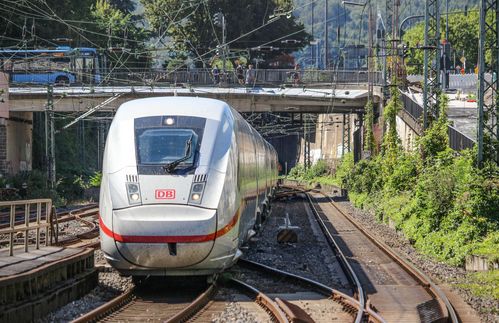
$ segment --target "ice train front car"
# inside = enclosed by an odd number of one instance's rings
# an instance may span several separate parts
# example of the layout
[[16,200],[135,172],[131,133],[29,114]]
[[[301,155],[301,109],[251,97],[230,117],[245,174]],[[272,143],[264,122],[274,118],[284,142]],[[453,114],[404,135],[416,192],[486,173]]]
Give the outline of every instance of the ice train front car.
[[151,275],[164,276],[209,275],[217,273],[234,264],[241,253],[240,248],[249,238],[270,208],[269,201],[277,182],[277,155],[273,147],[269,144],[232,108],[224,102],[210,99],[178,97],[133,100],[122,105],[118,110],[109,130],[104,155],[99,209],[100,215],[101,248],[107,261],[122,274],[137,276]]

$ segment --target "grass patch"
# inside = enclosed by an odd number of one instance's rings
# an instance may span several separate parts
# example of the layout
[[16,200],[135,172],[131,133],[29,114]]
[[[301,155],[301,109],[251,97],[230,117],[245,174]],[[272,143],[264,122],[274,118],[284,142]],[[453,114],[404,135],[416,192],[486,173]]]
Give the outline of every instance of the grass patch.
[[476,245],[476,247],[473,251],[474,255],[486,257],[490,262],[499,262],[499,232],[494,232],[487,237],[484,241]]
[[[460,287],[469,290],[475,295],[481,297],[495,300],[499,302],[499,270],[494,270],[486,272],[479,272],[468,274],[469,282],[457,285]],[[493,313],[499,313],[499,309],[493,309],[494,311]]]

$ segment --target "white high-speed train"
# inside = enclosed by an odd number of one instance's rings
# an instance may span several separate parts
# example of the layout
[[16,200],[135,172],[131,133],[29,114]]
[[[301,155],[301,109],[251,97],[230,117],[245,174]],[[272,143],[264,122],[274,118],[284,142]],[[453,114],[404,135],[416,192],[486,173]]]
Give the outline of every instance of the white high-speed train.
[[108,262],[121,273],[134,276],[155,275],[211,275],[233,265],[241,254],[239,247],[248,240],[270,208],[269,201],[277,183],[278,161],[275,149],[232,108],[224,102],[212,99],[179,97],[166,97],[134,100],[122,105],[117,111],[108,134],[104,156],[100,197],[100,226],[101,248]]

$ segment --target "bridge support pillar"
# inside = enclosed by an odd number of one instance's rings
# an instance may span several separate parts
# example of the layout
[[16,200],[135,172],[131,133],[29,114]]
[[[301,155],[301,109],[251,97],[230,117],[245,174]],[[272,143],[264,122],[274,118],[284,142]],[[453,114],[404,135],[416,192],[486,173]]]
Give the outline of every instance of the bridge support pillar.
[[16,174],[21,171],[30,171],[32,167],[32,113],[28,112],[11,112],[8,119],[6,118],[0,118],[0,174],[3,176]]
[[9,100],[9,90],[7,73],[0,73],[0,176],[13,175],[21,171],[26,171],[31,170],[32,164],[31,155],[32,157],[32,128],[33,112],[10,112],[13,102]]

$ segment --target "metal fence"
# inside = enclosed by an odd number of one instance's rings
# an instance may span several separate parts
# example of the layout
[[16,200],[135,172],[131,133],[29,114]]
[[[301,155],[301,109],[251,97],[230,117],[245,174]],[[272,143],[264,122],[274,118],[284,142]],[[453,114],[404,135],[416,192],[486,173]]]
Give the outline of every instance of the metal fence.
[[[449,74],[449,88],[454,89],[460,89],[472,91],[473,90],[477,90],[478,82],[478,74],[467,73],[469,74]],[[408,75],[406,79],[410,82],[423,82],[425,78],[421,75]],[[486,79],[490,81],[493,76],[488,72],[485,76]]]
[[[24,252],[28,252],[28,245],[33,243],[38,250],[42,241],[44,241],[46,246],[50,244],[50,231],[52,211],[52,199],[38,199],[36,200],[24,200],[18,201],[0,202],[0,237],[7,238],[9,252],[9,256],[13,256],[14,252],[15,238],[18,239],[22,238],[24,246]],[[30,233],[34,230],[34,234]]]
[[[150,70],[129,70],[113,71],[104,75],[102,83],[111,85],[134,84],[146,85],[177,84],[202,85],[225,85],[229,86],[240,85],[235,71],[221,72],[217,80],[210,69],[183,69],[171,71],[156,69]],[[299,70],[299,84],[341,83],[344,84],[365,84],[368,80],[368,71],[344,70]],[[255,79],[251,83],[245,85],[274,85],[293,84],[295,71],[291,69],[255,69]],[[375,84],[381,84],[382,80],[381,72],[373,72],[373,80]],[[244,76],[242,84],[244,84],[246,79],[245,75],[247,70],[245,70]]]
[[[466,149],[473,148],[475,141],[451,126],[448,126],[449,145],[452,149],[456,151],[460,151]],[[421,123],[423,116],[423,107],[418,103],[412,100],[406,93],[402,93],[402,99],[404,107],[404,110],[416,120]]]
[[[246,78],[246,70],[244,70],[244,78],[242,84],[239,83],[235,70],[225,72],[220,71],[219,78],[220,79],[216,80],[211,69],[204,68],[171,70],[161,69],[140,69],[129,68],[125,69],[110,69],[101,73],[98,79],[102,80],[96,84],[93,80],[97,78],[82,71],[71,71],[76,77],[76,81],[73,82],[66,79],[64,83],[72,83],[69,85],[146,85],[146,86],[179,84],[215,86],[220,85],[228,86],[243,85]],[[299,84],[337,83],[347,84],[367,84],[368,80],[368,72],[361,70],[318,70],[307,69],[298,71],[299,77]],[[294,78],[295,70],[291,69],[255,69],[255,78],[251,85],[269,85],[276,86],[296,83]],[[46,81],[27,83],[15,82],[10,82],[11,86],[25,85],[36,86],[45,86],[49,77]],[[373,72],[373,83],[381,85],[383,80],[381,72]],[[42,73],[49,74],[61,71],[52,71],[48,70]],[[30,70],[23,73],[29,74]],[[24,72],[18,71],[17,74]],[[13,80],[12,76],[9,80]]]
[[456,129],[454,127],[448,126],[449,144],[452,149],[456,151],[460,151],[466,149],[471,149],[475,145],[475,141],[464,134],[460,132]]
[[413,118],[419,121],[422,120],[423,116],[423,107],[418,103],[414,101],[405,93],[401,93],[402,95],[401,97],[403,102],[404,108]]

